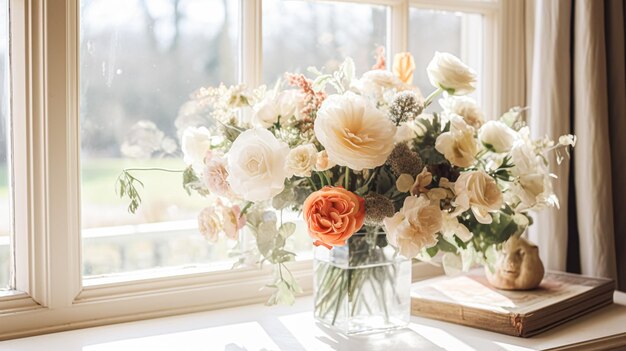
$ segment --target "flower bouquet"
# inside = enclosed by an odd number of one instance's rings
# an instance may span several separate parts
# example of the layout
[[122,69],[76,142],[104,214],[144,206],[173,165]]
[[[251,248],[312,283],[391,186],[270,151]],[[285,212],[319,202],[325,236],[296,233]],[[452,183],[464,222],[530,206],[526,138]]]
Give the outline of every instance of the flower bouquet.
[[[547,139],[532,140],[523,119],[523,109],[513,108],[498,119],[485,122],[476,101],[466,96],[475,89],[476,74],[452,54],[436,53],[426,70],[434,91],[425,98],[412,83],[415,67],[413,58],[407,53],[395,56],[392,71],[386,70],[382,56],[375,67],[357,79],[352,59],[346,59],[334,73],[309,68],[310,77],[289,73],[272,88],[262,86],[254,89],[238,86],[199,89],[182,108],[177,120],[184,159],[188,166],[183,172],[184,188],[209,198],[198,218],[199,230],[209,241],[217,241],[221,232],[229,239],[240,242],[238,264],[268,261],[276,266],[272,287],[276,289],[268,303],[291,303],[300,289],[285,264],[296,257],[286,246],[297,225],[283,220],[282,211],[301,212],[309,234],[315,245],[315,318],[349,332],[396,327],[408,321],[410,307],[410,258],[430,259],[441,252],[447,271],[465,269],[474,264],[493,264],[493,252],[511,236],[522,234],[531,221],[527,211],[558,204],[552,189],[546,154],[551,150],[560,153],[576,142],[574,136],[562,136],[557,144]],[[135,211],[140,201],[136,187],[138,180],[126,170],[119,178],[119,193],[132,199],[128,210]],[[441,113],[425,112],[436,100],[441,107]],[[240,232],[246,226],[251,234],[253,246]]]

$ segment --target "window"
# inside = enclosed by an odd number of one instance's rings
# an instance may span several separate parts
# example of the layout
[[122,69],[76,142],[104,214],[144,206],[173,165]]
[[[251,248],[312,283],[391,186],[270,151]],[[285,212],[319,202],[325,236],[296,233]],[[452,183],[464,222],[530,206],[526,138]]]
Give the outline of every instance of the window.
[[266,0],[263,4],[263,71],[264,83],[272,85],[284,72],[305,73],[308,67],[313,66],[319,69],[336,70],[346,56],[354,59],[357,75],[370,69],[375,63],[375,49],[379,46],[386,46],[387,10],[386,6],[376,6],[364,4],[329,2]]
[[85,277],[170,266],[179,266],[228,259],[226,245],[210,245],[198,233],[195,219],[205,200],[197,195],[189,196],[182,191],[180,173],[141,171],[132,174],[142,179],[145,186],[141,191],[143,202],[136,214],[128,213],[126,200],[119,199],[114,190],[116,178],[124,168],[161,168],[181,170],[185,167],[180,156],[178,125],[201,122],[202,116],[187,115],[183,106],[194,91],[202,86],[237,83],[238,2],[219,0],[146,1],[142,0],[82,0],[81,5],[80,56],[81,60],[80,81],[82,205],[83,273]]
[[[445,11],[425,8],[410,8],[409,50],[414,56],[417,69],[415,76],[415,84],[421,89],[423,94],[427,94],[433,89],[423,68],[427,66],[436,51],[451,53],[460,58],[473,69],[477,72],[479,79],[484,79],[482,74],[483,58],[483,19],[481,14]],[[479,80],[476,91],[470,95],[480,104],[482,95],[483,83]],[[441,107],[435,103],[430,108],[436,111],[440,111]]]
[[9,109],[8,98],[9,94],[8,63],[8,30],[7,13],[8,5],[6,0],[0,2],[0,290],[11,288],[11,283],[10,279],[11,273],[11,249],[10,240],[12,224],[11,216],[10,195],[11,191],[10,182],[9,131],[10,126],[9,117]]
[[[283,71],[305,72],[310,65],[331,70],[346,56],[354,58],[358,75],[372,67],[377,46],[386,46],[388,65],[396,52],[412,51],[421,71],[434,50],[453,51],[480,73],[487,66],[475,97],[484,103],[486,115],[495,114],[502,99],[525,102],[514,94],[525,91],[519,80],[504,80],[499,67],[505,58],[524,56],[521,47],[501,45],[513,31],[503,31],[501,26],[511,20],[513,1],[494,0],[57,0],[53,6],[45,6],[41,1],[0,1],[0,227],[0,289],[9,286],[16,290],[0,293],[0,339],[68,329],[264,301],[270,293],[258,289],[267,282],[268,268],[228,271],[228,247],[208,245],[196,231],[196,218],[204,199],[184,194],[179,173],[153,172],[138,174],[145,182],[143,207],[137,215],[127,214],[127,203],[116,197],[114,186],[119,172],[126,167],[156,167],[182,169],[176,123],[196,123],[196,116],[183,113],[189,94],[200,87],[219,83],[273,84]],[[311,262],[293,262],[291,270],[306,292],[311,290]],[[416,82],[426,94],[430,86],[418,69]],[[311,245],[305,236],[302,243],[294,243],[296,248]],[[21,118],[8,119],[10,113]]]

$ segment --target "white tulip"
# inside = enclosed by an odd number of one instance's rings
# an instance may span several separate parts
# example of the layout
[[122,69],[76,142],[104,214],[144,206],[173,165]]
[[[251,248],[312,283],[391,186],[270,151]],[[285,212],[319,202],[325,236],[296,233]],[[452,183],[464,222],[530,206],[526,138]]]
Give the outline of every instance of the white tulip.
[[452,95],[465,95],[474,91],[477,78],[476,73],[455,56],[451,54],[436,52],[433,58],[427,67],[427,71],[429,79],[432,85],[438,88],[442,88]]
[[504,123],[499,121],[495,121],[491,120],[484,124],[479,130],[478,135],[481,142],[486,148],[497,153],[505,153],[510,151],[517,138],[517,133]]

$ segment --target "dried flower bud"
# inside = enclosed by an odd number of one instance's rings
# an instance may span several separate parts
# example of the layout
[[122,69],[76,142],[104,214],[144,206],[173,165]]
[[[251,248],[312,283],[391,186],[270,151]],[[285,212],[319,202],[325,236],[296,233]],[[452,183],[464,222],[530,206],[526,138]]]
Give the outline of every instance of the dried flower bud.
[[415,178],[422,170],[423,166],[421,158],[415,151],[411,150],[406,143],[400,143],[395,146],[388,159],[387,162],[394,174],[398,177],[402,174],[408,174]]
[[365,224],[372,226],[377,226],[381,225],[384,218],[393,216],[395,212],[394,206],[392,202],[386,197],[380,194],[376,193],[370,193],[364,197],[365,203]]

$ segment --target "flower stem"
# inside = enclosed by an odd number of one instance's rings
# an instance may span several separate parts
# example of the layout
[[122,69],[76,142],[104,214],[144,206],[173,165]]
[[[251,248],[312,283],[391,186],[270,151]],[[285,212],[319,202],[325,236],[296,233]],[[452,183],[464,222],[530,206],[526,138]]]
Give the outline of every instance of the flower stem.
[[424,109],[426,109],[432,102],[434,98],[442,92],[443,92],[443,88],[439,87],[434,91],[425,99],[424,104]]
[[349,190],[350,181],[349,183],[350,170],[349,167],[346,166],[345,170],[344,185],[345,189],[348,190]]

